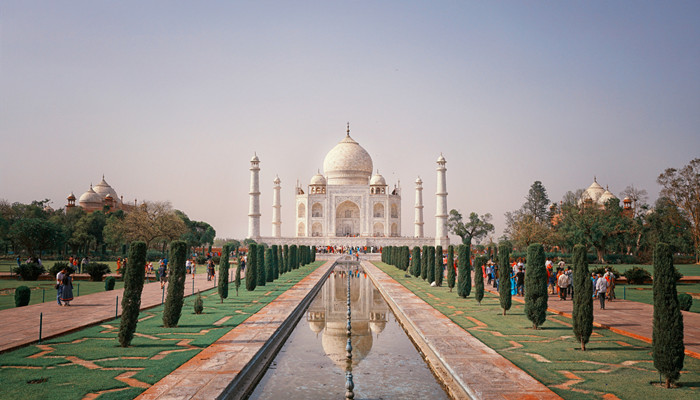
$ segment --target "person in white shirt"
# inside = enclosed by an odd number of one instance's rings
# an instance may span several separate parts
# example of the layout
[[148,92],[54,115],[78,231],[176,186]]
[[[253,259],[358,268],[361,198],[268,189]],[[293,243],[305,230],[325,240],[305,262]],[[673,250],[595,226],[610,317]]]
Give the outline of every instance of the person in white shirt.
[[64,267],[61,271],[60,270],[56,276],[57,301],[58,305],[60,306],[62,305],[61,300],[63,288],[63,279],[67,270],[68,269]]
[[608,286],[607,280],[600,274],[598,274],[598,276],[595,287],[596,292],[600,301],[600,309],[605,309],[605,299],[606,293]]

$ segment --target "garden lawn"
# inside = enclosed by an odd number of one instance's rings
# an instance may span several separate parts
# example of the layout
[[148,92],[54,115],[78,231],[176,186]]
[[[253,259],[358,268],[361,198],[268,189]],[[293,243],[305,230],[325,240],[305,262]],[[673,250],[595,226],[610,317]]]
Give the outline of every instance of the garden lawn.
[[[56,298],[57,292],[54,286],[55,281],[29,281],[7,280],[0,280],[0,310],[11,308],[15,308],[14,297],[15,289],[20,286],[28,286],[31,290],[30,305],[45,302],[56,302]],[[74,286],[73,291],[74,297],[105,291],[105,282],[79,281],[74,281]],[[123,281],[117,280],[115,283],[115,289],[119,289],[123,288]]]
[[578,350],[581,346],[574,338],[571,319],[550,312],[541,330],[532,330],[532,323],[524,316],[524,305],[513,301],[513,308],[503,317],[498,297],[487,292],[480,306],[474,299],[474,290],[467,299],[460,299],[455,288],[451,293],[447,287],[431,287],[427,282],[415,277],[405,278],[405,272],[383,263],[375,261],[375,265],[474,336],[554,391],[565,399],[599,399],[610,393],[620,399],[700,399],[700,360],[686,356],[680,381],[681,387],[676,389],[666,389],[651,385],[651,381],[659,381],[659,375],[653,364],[650,344],[600,328],[595,328],[585,352]]
[[[635,301],[653,305],[653,287],[650,283],[646,285],[616,285],[615,292],[617,298],[622,299],[623,297],[627,300]],[[700,283],[677,283],[677,288],[678,294],[685,293],[690,294],[693,298],[693,304],[690,310],[692,312],[700,313]]]
[[[594,268],[611,266],[612,267],[621,273],[624,273],[625,271],[634,267],[640,267],[646,270],[653,275],[653,265],[637,264],[590,264],[589,269],[594,269]],[[683,276],[700,276],[700,265],[696,264],[677,264],[676,267]]]
[[234,283],[229,284],[229,298],[221,302],[215,288],[201,294],[204,299],[204,314],[194,315],[193,303],[196,296],[186,297],[178,328],[164,328],[162,324],[162,306],[142,311],[132,345],[127,348],[120,347],[117,338],[120,318],[46,341],[41,345],[33,345],[2,354],[0,358],[0,380],[4,386],[0,393],[0,399],[33,399],[37,398],[66,399],[82,398],[91,394],[99,394],[99,399],[131,399],[170,373],[276,298],[325,262],[317,261],[297,270],[281,275],[277,281],[268,283],[252,292],[247,292],[243,283],[237,297]]

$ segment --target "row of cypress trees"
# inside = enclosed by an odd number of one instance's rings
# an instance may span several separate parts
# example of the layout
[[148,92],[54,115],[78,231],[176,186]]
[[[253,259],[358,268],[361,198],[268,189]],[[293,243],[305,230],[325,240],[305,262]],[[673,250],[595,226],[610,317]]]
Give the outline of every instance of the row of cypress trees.
[[[291,245],[273,245],[269,247],[261,244],[250,243],[248,247],[248,261],[246,265],[246,290],[252,291],[259,287],[264,286],[268,283],[278,279],[281,274],[291,271],[315,261],[316,247]],[[240,271],[235,272],[240,280]],[[226,285],[223,281],[219,283]]]

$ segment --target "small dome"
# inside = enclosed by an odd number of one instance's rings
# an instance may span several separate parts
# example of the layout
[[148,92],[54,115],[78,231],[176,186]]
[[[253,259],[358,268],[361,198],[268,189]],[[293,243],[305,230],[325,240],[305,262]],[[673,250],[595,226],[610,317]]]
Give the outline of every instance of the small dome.
[[381,175],[377,172],[377,173],[373,175],[370,181],[370,185],[382,186],[386,186],[386,182],[383,176]]
[[420,177],[418,177],[415,182],[417,185],[421,185],[423,183]]
[[93,188],[93,190],[103,198],[110,194],[113,199],[118,199],[118,196],[116,192],[105,180],[104,175],[100,183]]
[[603,205],[605,205],[606,204],[608,200],[613,199],[618,200],[616,196],[613,195],[610,191],[606,190],[605,190],[603,194],[599,197],[598,202],[598,204]]
[[323,168],[329,185],[366,185],[368,182],[373,170],[373,162],[368,152],[354,140],[350,137],[349,131],[345,138],[338,143],[335,147],[328,152],[324,160]]
[[251,158],[251,162],[259,162],[259,159],[256,153],[255,153],[253,157]]
[[281,182],[280,178],[277,175],[273,182],[275,184],[280,184]]
[[80,204],[101,204],[102,202],[102,196],[101,196],[93,190],[93,189],[91,185],[90,189],[81,195],[79,201]]
[[310,185],[318,185],[325,186],[327,183],[325,177],[319,172],[311,178]]
[[629,197],[625,197],[623,200],[624,203],[631,203],[632,201]]
[[597,183],[596,179],[594,177],[594,182],[585,190],[583,195],[584,199],[589,198],[594,202],[598,202],[599,198],[605,193],[605,189]]
[[441,154],[439,157],[438,156],[437,163],[446,163],[446,161],[444,157],[441,152]]
[[67,198],[67,200],[76,200],[76,198],[73,192],[71,192]]

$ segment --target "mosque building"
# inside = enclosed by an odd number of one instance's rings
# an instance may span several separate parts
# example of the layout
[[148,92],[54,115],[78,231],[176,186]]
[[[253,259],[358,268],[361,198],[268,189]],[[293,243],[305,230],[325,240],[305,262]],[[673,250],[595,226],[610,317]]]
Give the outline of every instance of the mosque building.
[[125,210],[131,207],[123,202],[123,196],[120,198],[114,188],[107,183],[103,175],[101,182],[94,186],[90,185],[90,189],[85,192],[77,199],[78,203],[76,205],[76,196],[71,192],[67,199],[66,211],[76,207],[80,207],[88,213],[100,210],[114,211],[119,210]]
[[374,167],[371,156],[360,144],[351,137],[349,125],[345,137],[326,154],[323,164],[323,175],[320,171],[310,179],[308,186],[304,187],[297,183],[295,190],[295,217],[293,222],[295,229],[295,238],[281,238],[281,181],[277,176],[273,182],[272,236],[263,238],[260,234],[259,174],[261,161],[256,154],[251,160],[251,170],[248,238],[269,244],[289,244],[327,246],[397,246],[448,245],[447,219],[446,160],[441,154],[437,161],[438,186],[437,184],[436,238],[424,237],[423,230],[422,180],[416,178],[416,192],[414,232],[413,236],[402,236],[401,221],[402,206],[400,185],[389,187],[384,177]]

